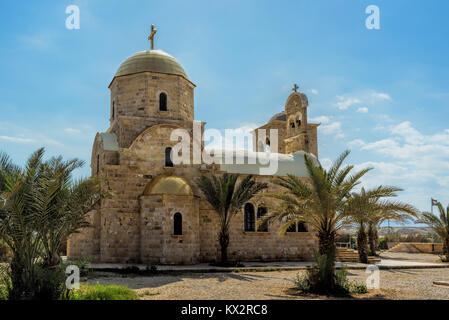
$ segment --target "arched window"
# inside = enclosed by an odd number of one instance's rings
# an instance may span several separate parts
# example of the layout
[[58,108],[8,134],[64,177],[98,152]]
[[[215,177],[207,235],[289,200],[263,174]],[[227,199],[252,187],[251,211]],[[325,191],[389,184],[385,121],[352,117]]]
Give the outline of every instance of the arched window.
[[97,159],[96,168],[96,172],[97,176],[99,174],[100,164],[100,156],[101,155],[97,154]]
[[296,232],[296,224],[291,224],[293,225],[290,225],[286,231],[287,232]]
[[301,119],[297,119],[296,121],[297,127],[300,127],[301,125]]
[[162,92],[159,96],[159,107],[160,111],[167,111],[167,94]]
[[112,106],[112,119],[115,119],[115,101],[113,101]]
[[174,235],[182,235],[182,214],[178,212],[176,213],[175,213],[173,218],[174,220]]
[[291,120],[290,125],[291,128],[295,128],[295,123],[296,122],[292,121]]
[[270,139],[268,138],[266,139],[265,152],[271,152]]
[[299,222],[298,225],[298,232],[308,232],[306,224],[302,222]]
[[172,167],[174,166],[172,160],[172,149],[171,147],[167,147],[165,150],[165,166],[168,167]]
[[[267,208],[265,207],[258,207],[257,212],[257,217],[258,219],[262,219],[267,213]],[[258,231],[261,232],[268,232],[268,222],[267,224],[266,222],[259,226]]]
[[254,206],[250,203],[246,203],[244,209],[244,230],[248,232],[254,232],[255,230],[255,213]]

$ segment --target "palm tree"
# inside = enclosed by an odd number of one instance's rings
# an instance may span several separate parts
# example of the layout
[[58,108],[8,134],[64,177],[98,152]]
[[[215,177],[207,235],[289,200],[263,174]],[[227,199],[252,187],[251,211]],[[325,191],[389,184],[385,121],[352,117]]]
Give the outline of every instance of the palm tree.
[[[0,238],[12,249],[13,257],[10,267],[12,286],[9,293],[10,299],[18,299],[35,297],[44,291],[48,293],[57,295],[60,288],[52,293],[51,288],[53,279],[48,275],[60,265],[59,250],[62,242],[67,236],[89,225],[86,220],[86,214],[91,211],[102,196],[98,179],[82,179],[73,183],[71,176],[72,171],[82,166],[83,162],[76,159],[64,162],[61,157],[43,161],[44,149],[40,149],[31,155],[24,169],[20,169],[4,161],[0,166]],[[9,159],[3,155],[2,159]]]
[[40,184],[41,187],[36,189],[36,196],[34,207],[38,216],[39,222],[37,230],[42,237],[42,242],[44,250],[43,259],[44,263],[50,267],[59,265],[60,261],[59,253],[64,240],[71,234],[90,226],[86,219],[86,214],[94,208],[104,194],[100,190],[100,184],[98,178],[81,179],[72,181],[72,171],[83,166],[84,162],[77,159],[67,161],[63,161],[61,156],[50,160],[42,164]]
[[433,229],[435,233],[437,233],[440,238],[443,242],[443,253],[446,257],[446,259],[449,259],[449,205],[444,211],[444,208],[440,202],[438,202],[437,205],[439,212],[439,217],[431,213],[427,212],[422,213],[416,223],[426,224]]
[[399,206],[396,211],[394,208],[387,208],[371,215],[370,221],[368,223],[368,230],[367,230],[370,255],[376,256],[378,249],[378,229],[379,225],[388,220],[392,220],[403,223],[409,221],[413,217],[417,217],[419,213],[418,210],[411,206],[406,204],[401,204],[405,207],[400,209],[401,203],[397,203]]
[[[398,191],[402,191],[402,189],[395,187],[388,187],[380,186],[366,191],[363,187],[359,193],[351,193],[347,200],[344,210],[346,217],[360,226],[357,235],[357,246],[360,262],[364,263],[368,263],[368,241],[365,227],[368,226],[368,233],[372,232],[369,240],[373,241],[373,229],[375,225],[387,219],[391,219],[401,221],[405,221],[411,216],[416,216],[417,211],[413,206],[396,201],[386,200],[380,200],[383,198],[396,196]],[[371,253],[375,253],[374,244],[370,242]]]
[[218,239],[221,249],[221,264],[227,264],[227,250],[229,243],[229,228],[232,217],[241,210],[242,206],[252,198],[256,194],[267,187],[267,183],[259,183],[255,181],[251,175],[246,176],[237,186],[238,175],[225,173],[217,178],[214,174],[211,178],[204,176],[199,177],[196,181],[197,185],[203,193],[206,199],[210,204],[218,215],[220,223],[220,229]]
[[334,275],[335,269],[335,239],[337,231],[342,227],[346,220],[344,209],[346,203],[346,199],[354,187],[359,184],[361,179],[371,168],[364,169],[351,175],[353,165],[342,167],[344,161],[350,153],[345,150],[333,164],[330,169],[326,170],[319,165],[314,164],[313,160],[305,154],[305,161],[311,183],[304,181],[300,178],[292,175],[273,179],[273,183],[285,188],[281,193],[266,195],[279,200],[280,204],[276,207],[260,223],[277,221],[281,222],[280,234],[284,234],[289,227],[297,222],[304,221],[308,222],[316,232],[319,240],[319,254],[328,256],[325,273],[324,286],[333,287],[335,283]]
[[9,299],[17,300],[34,295],[34,291],[37,285],[36,263],[39,257],[39,253],[41,248],[40,235],[35,233],[37,220],[33,207],[34,190],[33,186],[36,184],[37,174],[43,153],[42,148],[31,155],[24,170],[16,168],[11,171],[12,165],[8,157],[3,154],[3,163],[0,169],[0,193],[0,236],[4,242],[8,245],[12,252],[12,258],[10,264],[10,276],[11,286],[8,290]]

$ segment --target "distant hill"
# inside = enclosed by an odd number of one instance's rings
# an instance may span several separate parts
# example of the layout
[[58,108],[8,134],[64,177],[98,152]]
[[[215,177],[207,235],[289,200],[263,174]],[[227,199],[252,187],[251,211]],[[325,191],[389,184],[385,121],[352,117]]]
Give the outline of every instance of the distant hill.
[[[380,227],[378,230],[378,234],[382,236],[386,235],[390,233],[397,233],[401,235],[420,234],[424,235],[427,234],[432,233],[432,229],[428,227],[403,226],[399,226],[395,227]],[[348,227],[341,229],[341,233],[350,233],[352,234],[357,232],[357,228],[353,227]]]

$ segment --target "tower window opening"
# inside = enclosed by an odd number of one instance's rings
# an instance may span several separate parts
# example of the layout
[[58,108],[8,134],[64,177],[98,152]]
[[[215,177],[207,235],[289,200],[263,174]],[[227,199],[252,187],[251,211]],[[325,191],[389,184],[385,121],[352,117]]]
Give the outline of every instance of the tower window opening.
[[290,126],[291,128],[295,128],[295,123],[293,120],[291,123],[290,121]]
[[301,125],[301,121],[302,120],[298,119],[296,121],[297,126],[300,127]]
[[306,223],[300,222],[298,224],[298,232],[308,232],[307,227],[305,224]]
[[176,212],[178,213],[175,213],[173,218],[174,222],[174,235],[182,235],[182,215],[180,212]]
[[115,119],[115,101],[113,101],[112,106],[112,119]]
[[96,172],[97,176],[99,174],[100,164],[100,156],[101,155],[97,154],[96,168]]
[[162,111],[167,111],[167,94],[162,92],[159,96],[159,110]]
[[265,152],[271,152],[270,141],[268,137],[266,140],[265,148]]
[[174,165],[172,161],[172,149],[171,147],[167,147],[165,150],[165,166],[168,167],[173,167]]

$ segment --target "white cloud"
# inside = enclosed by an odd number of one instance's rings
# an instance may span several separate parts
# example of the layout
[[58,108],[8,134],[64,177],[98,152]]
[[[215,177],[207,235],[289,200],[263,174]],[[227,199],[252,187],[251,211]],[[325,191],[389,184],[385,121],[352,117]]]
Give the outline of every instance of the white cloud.
[[316,89],[311,89],[309,90],[312,94],[317,95],[319,94],[319,91]]
[[357,112],[360,113],[368,113],[368,111],[369,111],[367,107],[361,107],[357,109]]
[[374,162],[369,163],[376,168],[375,172],[370,181],[374,184],[390,184],[393,182],[398,183],[402,186],[410,186],[417,189],[417,193],[421,187],[421,192],[429,196],[435,190],[425,190],[425,184],[435,184],[449,192],[449,133],[446,129],[443,132],[430,135],[423,134],[413,127],[411,123],[407,121],[393,126],[388,129],[392,136],[383,139],[371,142],[365,142],[359,139],[354,140],[348,143],[348,146],[358,148],[362,150],[373,152],[385,157],[389,162]]
[[343,138],[344,136],[344,135],[341,129],[341,123],[337,121],[329,124],[323,125],[320,128],[320,132],[327,135],[334,135],[339,138]]
[[363,140],[359,139],[357,139],[350,141],[348,144],[348,146],[352,148],[355,147],[361,147],[365,145],[365,142]]
[[33,34],[21,35],[17,36],[17,38],[20,43],[27,48],[35,50],[46,50],[52,47],[53,45],[53,37],[51,34],[47,33],[37,33]]
[[34,143],[37,141],[34,139],[24,138],[18,137],[4,136],[0,136],[0,140],[2,140],[15,143]]
[[372,92],[372,97],[378,99],[382,100],[386,100],[390,101],[392,100],[390,96],[391,95],[389,95],[385,93]]
[[319,117],[310,118],[310,121],[315,122],[326,124],[330,122],[331,118],[327,116],[317,116]]
[[414,144],[421,144],[423,143],[425,139],[424,138],[417,130],[412,127],[410,122],[406,121],[405,121],[396,126],[392,127],[391,132],[405,139],[406,142]]
[[324,158],[319,160],[322,167],[326,169],[327,170],[331,167],[332,163],[333,163],[331,159],[327,158]]
[[[365,104],[370,106],[383,101],[390,101],[392,100],[389,94],[377,92],[373,90],[369,90],[371,91],[366,91],[361,93],[355,94],[349,94],[335,96],[337,100],[336,105],[340,110],[345,110],[355,105]],[[356,112],[364,113],[368,113],[368,107],[359,107]]]
[[349,108],[349,107],[353,105],[362,103],[361,99],[349,97],[351,98],[346,98],[342,96],[337,96],[337,98],[339,101],[337,103],[338,108],[341,110],[345,110]]
[[65,132],[72,135],[77,135],[81,133],[81,131],[77,129],[71,128],[65,128],[64,131]]

